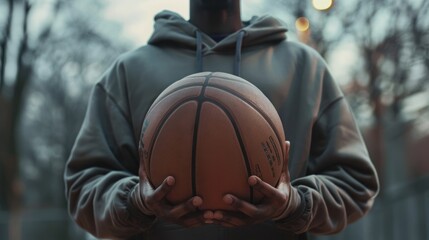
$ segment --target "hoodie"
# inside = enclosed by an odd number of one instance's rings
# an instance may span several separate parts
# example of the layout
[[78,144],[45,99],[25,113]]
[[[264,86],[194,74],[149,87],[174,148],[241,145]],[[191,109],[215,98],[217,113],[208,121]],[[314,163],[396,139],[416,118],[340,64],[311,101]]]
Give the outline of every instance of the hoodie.
[[[175,13],[164,11],[156,15],[154,32],[147,45],[121,55],[105,73],[94,87],[84,121],[66,165],[65,175],[66,193],[70,215],[80,226],[90,233],[101,238],[128,239],[157,239],[252,240],[265,239],[278,240],[306,239],[309,232],[317,234],[331,234],[341,231],[350,223],[363,217],[371,208],[379,186],[376,172],[349,107],[341,91],[333,79],[325,62],[316,51],[299,43],[286,40],[286,29],[278,19],[268,16],[256,17],[245,23],[245,27],[217,42]],[[292,185],[297,189],[301,199],[296,210],[286,218],[241,228],[226,228],[216,225],[208,225],[196,228],[186,229],[150,216],[136,213],[127,201],[131,190],[139,181],[138,173],[139,165],[138,145],[142,124],[146,113],[157,96],[172,83],[188,75],[204,71],[233,73],[253,83],[268,97],[275,107],[283,123],[286,137],[291,143],[289,166]]]

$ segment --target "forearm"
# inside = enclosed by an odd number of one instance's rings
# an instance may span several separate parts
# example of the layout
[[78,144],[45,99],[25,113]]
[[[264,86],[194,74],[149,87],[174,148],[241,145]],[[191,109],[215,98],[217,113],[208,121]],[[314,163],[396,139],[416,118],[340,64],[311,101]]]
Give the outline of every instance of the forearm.
[[333,180],[326,176],[318,175],[311,175],[293,182],[293,184],[299,193],[300,199],[299,205],[293,213],[287,217],[277,221],[279,226],[293,232],[298,233],[310,232],[318,234],[332,234],[341,231],[350,223],[364,216],[370,209],[377,191],[375,185],[372,190],[362,186],[360,189],[356,188],[352,191],[349,187],[341,188],[344,187],[333,183],[339,180]]
[[307,176],[298,177],[292,181],[292,185],[301,195],[298,217],[288,217],[279,221],[281,226],[299,234],[308,231],[319,234],[331,234],[342,230],[350,223],[364,216],[372,206],[374,198],[377,194],[379,186],[376,171],[369,158],[365,145],[344,99],[340,99],[330,104],[320,115],[313,128],[311,145],[312,149],[308,161]]
[[115,172],[111,172],[106,174],[94,175],[91,177],[82,175],[73,175],[66,178],[66,182],[68,186],[69,210],[72,217],[81,227],[95,236],[102,238],[124,238],[133,236],[138,234],[150,227],[154,219],[150,216],[145,216],[135,211],[134,206],[130,206],[129,195],[138,182],[138,177],[134,176],[127,176],[123,173]]

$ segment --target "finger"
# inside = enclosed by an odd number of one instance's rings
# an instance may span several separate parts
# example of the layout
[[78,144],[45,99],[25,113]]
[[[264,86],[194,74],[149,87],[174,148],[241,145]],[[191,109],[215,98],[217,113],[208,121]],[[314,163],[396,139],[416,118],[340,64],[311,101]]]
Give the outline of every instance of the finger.
[[204,221],[206,224],[210,224],[214,223],[214,218],[213,220],[214,216],[213,218],[214,212],[212,211],[208,210],[204,212],[203,215]]
[[259,210],[256,206],[246,201],[244,201],[238,198],[233,195],[229,194],[226,194],[223,199],[225,203],[231,206],[238,211],[239,211],[250,217],[255,217],[259,216],[260,211]]
[[285,141],[285,154],[288,155],[289,154],[290,146],[290,141]]
[[237,227],[247,225],[251,222],[251,219],[247,216],[243,214],[238,212],[224,211],[219,211],[219,210],[214,212],[214,219],[215,223],[219,224],[226,227]]
[[205,210],[207,211],[204,211],[203,216],[205,219],[209,220],[213,219],[214,212],[209,210]]
[[283,161],[283,167],[282,171],[287,172],[288,172],[288,165],[289,155],[290,147],[290,143],[289,141],[285,141],[284,148],[285,149],[284,153],[285,153]]
[[176,218],[180,218],[183,216],[192,212],[195,212],[202,203],[202,199],[200,197],[196,196],[188,200],[184,203],[179,205],[172,208],[170,212],[171,217]]
[[223,212],[221,211],[215,211],[213,215],[213,218],[217,220],[221,220],[219,221],[223,220]]
[[259,177],[255,176],[251,176],[248,180],[249,185],[259,192],[263,194],[266,197],[270,199],[277,198],[281,197],[281,196],[277,190],[277,189],[273,187],[269,184],[261,180]]
[[171,176],[168,176],[159,187],[155,189],[151,198],[150,199],[150,203],[157,202],[158,202],[164,199],[166,196],[172,189],[175,183],[175,179]]

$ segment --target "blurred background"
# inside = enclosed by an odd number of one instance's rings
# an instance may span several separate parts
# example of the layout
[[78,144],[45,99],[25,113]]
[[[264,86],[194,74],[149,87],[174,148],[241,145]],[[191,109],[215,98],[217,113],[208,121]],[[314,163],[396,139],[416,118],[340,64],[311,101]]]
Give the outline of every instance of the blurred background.
[[[68,218],[64,194],[63,169],[83,117],[91,87],[117,56],[145,44],[152,31],[153,15],[164,9],[173,10],[188,18],[188,0],[72,0],[0,0],[0,239],[21,240],[64,240],[91,239]],[[334,76],[344,91],[357,119],[379,174],[382,188],[373,208],[367,217],[352,224],[340,234],[324,237],[312,236],[316,239],[429,240],[429,0],[335,0],[269,0],[242,0],[244,21],[255,15],[270,14],[281,18],[289,27],[288,37],[290,41],[300,41],[313,47],[325,57]]]

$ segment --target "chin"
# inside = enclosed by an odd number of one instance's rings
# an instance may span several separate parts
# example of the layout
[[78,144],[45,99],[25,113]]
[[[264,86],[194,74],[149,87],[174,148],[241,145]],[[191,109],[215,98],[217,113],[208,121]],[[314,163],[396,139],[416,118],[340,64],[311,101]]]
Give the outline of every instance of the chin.
[[201,7],[205,9],[209,9],[216,10],[214,9],[220,10],[229,8],[232,2],[232,0],[199,0]]

